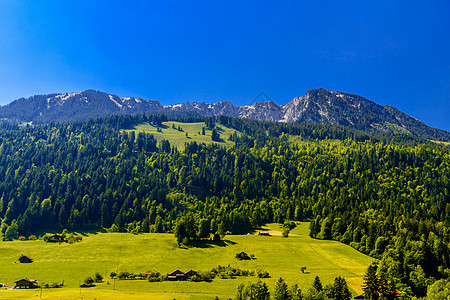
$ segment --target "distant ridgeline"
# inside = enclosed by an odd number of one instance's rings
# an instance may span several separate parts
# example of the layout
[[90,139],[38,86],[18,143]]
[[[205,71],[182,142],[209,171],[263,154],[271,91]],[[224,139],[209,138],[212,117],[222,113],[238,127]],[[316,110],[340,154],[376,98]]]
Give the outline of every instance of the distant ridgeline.
[[417,136],[432,140],[446,141],[450,143],[450,133],[444,130],[433,128],[389,105],[380,105],[361,96],[319,88],[310,90],[303,96],[297,97],[285,105],[279,105],[273,101],[257,102],[251,105],[241,106],[235,106],[229,101],[223,101],[215,103],[195,102],[187,102],[169,105],[161,105],[160,101],[129,97],[122,97],[93,90],[73,93],[41,95],[16,100],[0,108],[0,120],[6,121],[16,124],[45,124],[53,122],[59,123],[79,121],[119,114],[152,113],[174,113],[178,115],[208,117],[221,115],[238,118],[291,123],[339,125],[373,134],[398,133]]
[[[311,235],[317,238],[338,240],[381,260],[380,268],[398,290],[419,296],[426,295],[426,287],[438,279],[449,277],[450,271],[449,247],[450,195],[450,161],[449,148],[407,135],[374,136],[341,126],[267,122],[226,117],[186,118],[163,115],[140,115],[123,115],[75,123],[3,128],[0,132],[0,229],[7,239],[16,239],[20,235],[28,235],[42,228],[83,230],[88,228],[111,227],[130,232],[173,232],[178,224],[186,224],[187,228],[200,225],[202,237],[220,230],[243,233],[269,222],[283,223],[287,220],[311,220]],[[156,141],[153,135],[123,131],[148,122],[156,126],[167,120],[204,122],[210,130],[218,123],[243,133],[233,137],[234,146],[228,149],[217,145],[188,143],[183,152],[174,149],[168,141]]]

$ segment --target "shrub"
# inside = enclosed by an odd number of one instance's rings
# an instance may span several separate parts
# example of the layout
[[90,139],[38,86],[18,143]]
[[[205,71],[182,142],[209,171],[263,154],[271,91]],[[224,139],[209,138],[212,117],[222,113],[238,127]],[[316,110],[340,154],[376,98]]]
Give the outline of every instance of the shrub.
[[251,260],[251,258],[248,254],[244,252],[239,252],[241,253],[237,253],[235,257],[236,259],[243,260]]
[[26,239],[26,237],[25,236],[21,236],[17,239],[20,241],[25,241]]
[[163,281],[163,277],[162,277],[160,272],[156,272],[152,271],[147,273],[150,273],[147,276],[147,280],[150,282],[156,282]]
[[118,276],[118,278],[122,280],[127,279],[130,277],[130,273],[128,272],[120,272]]
[[219,234],[215,233],[213,236],[213,241],[215,242],[219,242],[220,240],[221,239]]
[[290,230],[294,229],[296,227],[296,223],[293,221],[286,220],[283,225],[283,228],[286,228]]
[[94,279],[91,277],[87,277],[84,281],[84,282],[86,285],[90,285],[94,283]]
[[257,277],[260,278],[268,278],[270,277],[268,272],[266,271],[261,270],[257,270]]
[[31,240],[37,240],[37,237],[34,235],[30,235],[28,239]]
[[94,277],[95,282],[98,283],[102,282],[103,280],[103,276],[98,272],[97,271]]
[[114,224],[112,224],[111,228],[107,231],[114,232],[118,232],[119,230],[119,228]]

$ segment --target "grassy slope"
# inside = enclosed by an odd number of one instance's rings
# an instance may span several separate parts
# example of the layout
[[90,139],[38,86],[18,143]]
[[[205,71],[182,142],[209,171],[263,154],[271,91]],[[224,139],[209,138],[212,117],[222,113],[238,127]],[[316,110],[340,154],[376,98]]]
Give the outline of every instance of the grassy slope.
[[[204,122],[194,123],[185,123],[169,121],[170,122],[163,122],[163,127],[161,127],[162,132],[158,132],[156,127],[149,124],[142,124],[137,126],[134,130],[136,133],[141,132],[151,133],[159,141],[163,139],[169,140],[171,144],[179,149],[183,149],[186,142],[196,141],[198,143],[204,143],[208,144],[213,143],[226,146],[227,147],[234,145],[233,142],[228,140],[229,136],[238,131],[226,127],[222,125],[218,125],[220,137],[223,141],[218,143],[211,140],[212,130],[206,130],[204,135],[201,134],[202,128],[207,126]],[[171,128],[174,124],[177,129],[179,125],[183,131]],[[186,137],[186,132],[188,133],[188,137]]]
[[[226,247],[214,246],[214,247],[182,249],[177,247],[172,234],[147,234],[137,235],[114,233],[106,234],[102,233],[88,236],[82,242],[74,244],[49,244],[42,241],[6,242],[0,243],[0,282],[9,284],[21,278],[26,277],[49,283],[65,281],[66,288],[58,289],[44,289],[42,299],[60,298],[71,299],[80,297],[79,282],[88,276],[93,276],[98,270],[111,284],[102,283],[96,289],[81,289],[82,296],[100,299],[121,299],[126,292],[126,299],[152,298],[159,299],[187,299],[189,294],[191,299],[210,299],[217,295],[221,298],[234,297],[238,284],[258,280],[254,277],[243,277],[236,279],[216,279],[210,283],[172,282],[150,283],[146,281],[115,281],[116,291],[112,291],[114,284],[108,277],[111,271],[145,272],[151,269],[166,273],[179,269],[186,272],[191,269],[205,271],[219,265],[229,265],[251,270],[263,269],[270,273],[271,278],[265,280],[272,291],[277,278],[282,277],[290,284],[298,283],[304,290],[310,286],[315,276],[319,276],[323,283],[331,283],[335,276],[344,276],[353,290],[359,292],[366,266],[371,263],[372,259],[343,244],[332,241],[323,241],[311,239],[308,235],[308,223],[303,223],[291,232],[291,236],[286,239],[276,234],[279,229],[277,224],[269,224],[274,236],[236,235],[226,237],[229,241]],[[36,298],[40,291],[0,290],[0,298]],[[240,250],[255,255],[257,259],[252,261],[238,261],[234,257]],[[36,261],[31,264],[13,264],[22,253],[31,256]],[[304,275],[299,271],[302,266],[307,266],[307,271]]]

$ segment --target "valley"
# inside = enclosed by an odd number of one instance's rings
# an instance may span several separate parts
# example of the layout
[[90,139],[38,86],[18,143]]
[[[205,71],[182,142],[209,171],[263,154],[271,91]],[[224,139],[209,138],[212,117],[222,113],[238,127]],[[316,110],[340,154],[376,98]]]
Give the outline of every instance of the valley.
[[[118,299],[126,293],[128,299],[159,299],[214,299],[215,295],[222,299],[235,297],[238,284],[257,280],[256,276],[240,277],[233,279],[224,279],[216,278],[211,282],[149,282],[145,280],[114,280],[109,278],[109,273],[125,271],[138,273],[152,270],[166,274],[178,269],[186,272],[191,269],[198,271],[207,271],[219,265],[225,266],[229,265],[249,270],[263,270],[269,272],[271,278],[263,279],[271,291],[280,276],[289,284],[297,283],[304,292],[308,289],[317,275],[324,284],[332,283],[334,277],[341,276],[346,279],[354,295],[361,293],[362,276],[373,259],[340,242],[316,240],[309,237],[309,223],[303,222],[292,230],[288,238],[281,237],[279,224],[268,224],[265,228],[270,230],[271,236],[245,235],[230,235],[225,237],[226,246],[209,245],[202,248],[178,248],[173,234],[159,234],[147,233],[136,235],[125,233],[105,233],[89,234],[81,242],[73,244],[52,244],[41,241],[26,241],[0,242],[0,264],[1,276],[0,283],[11,283],[24,277],[35,278],[40,282],[51,283],[64,281],[64,287],[57,289],[43,289],[42,299],[51,299],[57,297],[90,297]],[[13,298],[24,299],[33,298],[40,294],[40,290],[8,290],[0,289],[0,298],[4,299]],[[79,289],[79,285],[87,276],[93,276],[97,271],[104,276],[104,282],[99,284],[93,289]],[[234,256],[241,250],[255,255],[256,259],[249,261],[238,261]],[[13,264],[22,253],[31,256],[35,261],[30,264]],[[304,266],[308,267],[304,274],[299,270]]]

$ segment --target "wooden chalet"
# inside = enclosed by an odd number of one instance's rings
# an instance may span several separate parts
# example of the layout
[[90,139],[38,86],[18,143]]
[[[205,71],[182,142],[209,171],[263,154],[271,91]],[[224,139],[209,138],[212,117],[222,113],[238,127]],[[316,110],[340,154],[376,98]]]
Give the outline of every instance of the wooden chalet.
[[37,280],[33,279],[22,279],[15,282],[15,284],[16,284],[14,288],[17,289],[24,289],[37,288],[39,283]]
[[33,262],[33,258],[32,260],[29,256],[22,255],[19,259],[19,262],[22,263],[31,263]]
[[186,280],[186,274],[179,270],[177,270],[169,274],[168,275],[166,279],[166,280],[173,281],[179,281]]
[[185,274],[186,278],[187,279],[191,279],[191,278],[199,276],[199,275],[196,271],[192,270],[191,270]]
[[259,230],[258,235],[265,236],[270,236],[270,235],[269,231],[260,231]]

